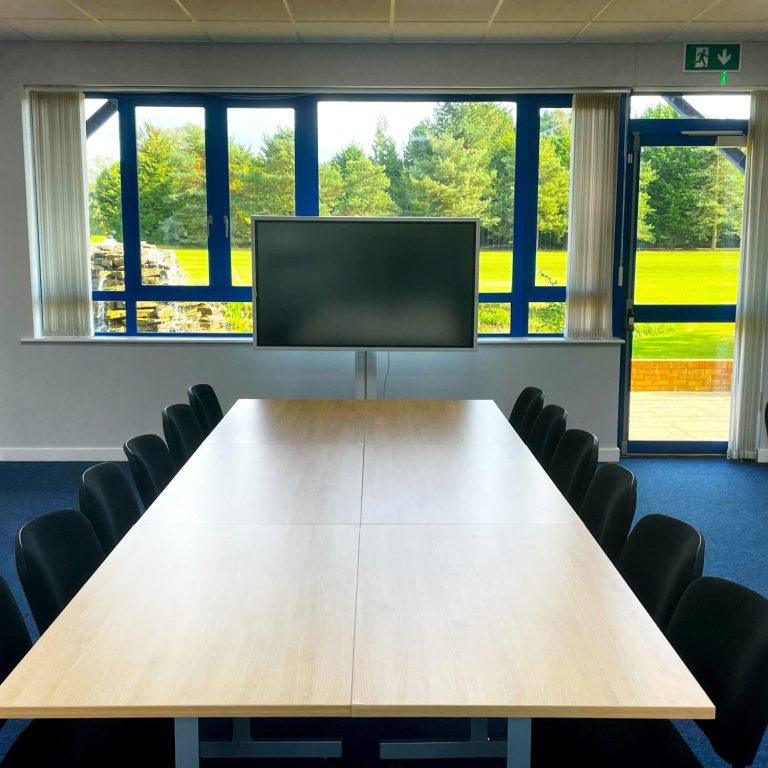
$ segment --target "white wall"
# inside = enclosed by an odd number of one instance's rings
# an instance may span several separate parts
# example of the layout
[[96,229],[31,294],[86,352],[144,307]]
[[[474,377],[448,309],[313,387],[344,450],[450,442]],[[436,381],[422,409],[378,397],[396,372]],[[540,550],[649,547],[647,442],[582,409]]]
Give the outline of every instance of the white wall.
[[[34,335],[22,124],[24,86],[227,88],[329,89],[412,88],[440,89],[643,88],[720,88],[718,75],[681,74],[681,45],[395,45],[174,45],[0,42],[0,459],[97,458],[116,456],[124,439],[144,431],[160,431],[160,407],[183,399],[187,385],[203,380],[214,384],[227,407],[237,396],[280,397],[352,397],[354,361],[349,353],[256,353],[247,345],[235,343],[110,343],[52,344],[20,342]],[[604,448],[616,447],[619,345],[523,342],[509,345],[483,345],[477,353],[392,354],[387,397],[491,397],[507,412],[520,388],[533,383],[543,387],[550,402],[560,402],[570,413],[569,424],[595,431]],[[730,75],[730,88],[768,87],[768,44],[745,44],[743,72]]]

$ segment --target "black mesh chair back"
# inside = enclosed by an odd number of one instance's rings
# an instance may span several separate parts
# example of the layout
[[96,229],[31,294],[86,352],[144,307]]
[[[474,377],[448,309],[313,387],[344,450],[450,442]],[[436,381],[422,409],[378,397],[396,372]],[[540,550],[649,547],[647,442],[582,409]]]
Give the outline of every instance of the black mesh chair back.
[[768,722],[768,599],[739,584],[721,578],[703,577],[691,583],[680,600],[668,626],[667,637],[683,661],[715,705],[716,719],[697,722],[719,756],[736,768],[743,768],[753,763]]
[[632,472],[616,463],[611,463],[598,467],[588,488],[578,513],[587,528],[612,562],[616,563],[626,542],[636,509],[637,491],[636,480]]
[[664,631],[682,595],[693,580],[701,576],[704,562],[705,542],[699,531],[687,523],[665,515],[651,514],[640,519],[630,534],[618,561],[617,568],[627,583],[659,627]]
[[555,450],[560,440],[565,432],[567,413],[562,407],[552,404],[544,407],[536,418],[530,430],[526,444],[544,469],[548,469]]
[[526,387],[520,393],[514,405],[509,418],[509,422],[524,442],[527,440],[534,422],[537,417],[542,410],[544,401],[544,396],[541,389],[534,387]]
[[145,508],[149,507],[173,478],[176,472],[176,468],[167,446],[159,436],[151,434],[144,434],[131,439],[124,444],[123,448],[129,462],[130,469]]
[[166,441],[175,465],[179,469],[183,466],[203,441],[205,436],[191,407],[186,404],[176,404],[164,408],[162,413],[163,429]]
[[575,511],[580,509],[588,487],[594,476],[598,459],[599,443],[595,434],[579,429],[570,429],[565,432],[557,445],[548,470],[552,480]]
[[190,405],[192,408],[204,434],[207,436],[223,418],[223,413],[215,392],[211,386],[207,384],[197,384],[188,388],[187,392]]
[[104,553],[92,525],[82,513],[73,509],[63,509],[43,515],[25,524],[16,536],[15,549],[17,571],[35,621],[41,634],[45,631],[104,560]]
[[129,481],[117,464],[106,462],[90,467],[81,477],[79,496],[80,510],[90,521],[106,554],[112,551],[122,538],[140,517],[140,512]]

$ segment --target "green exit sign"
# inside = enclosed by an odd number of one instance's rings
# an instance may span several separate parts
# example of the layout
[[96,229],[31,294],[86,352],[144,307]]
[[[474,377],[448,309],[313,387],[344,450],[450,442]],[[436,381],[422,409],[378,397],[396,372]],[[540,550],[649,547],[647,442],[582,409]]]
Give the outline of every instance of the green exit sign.
[[684,72],[713,72],[740,71],[741,66],[741,44],[736,43],[716,44],[712,43],[696,44],[685,44],[684,53]]

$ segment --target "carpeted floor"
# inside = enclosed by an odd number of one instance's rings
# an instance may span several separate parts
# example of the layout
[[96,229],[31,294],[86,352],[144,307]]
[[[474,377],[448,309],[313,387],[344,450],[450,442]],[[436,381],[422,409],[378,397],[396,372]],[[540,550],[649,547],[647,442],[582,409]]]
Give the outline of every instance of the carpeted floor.
[[[633,458],[622,461],[638,478],[638,517],[655,511],[681,518],[699,528],[706,540],[705,573],[736,580],[768,596],[768,466],[749,463],[739,464],[711,458]],[[15,534],[24,522],[46,511],[76,505],[79,476],[89,464],[75,463],[0,463],[0,574],[7,579],[20,604],[33,636],[37,634],[16,575],[13,548]],[[678,725],[706,768],[719,768],[726,765],[712,751],[707,741],[693,723],[685,722]],[[0,732],[0,755],[4,752],[24,725],[21,721],[10,721]],[[759,768],[768,768],[768,739],[764,739],[758,758],[753,765]],[[471,762],[455,760],[443,764],[452,768],[458,768]],[[471,765],[492,764],[500,765],[501,761],[473,761]],[[430,761],[429,768],[438,768],[436,761]],[[307,766],[316,761],[304,761]]]

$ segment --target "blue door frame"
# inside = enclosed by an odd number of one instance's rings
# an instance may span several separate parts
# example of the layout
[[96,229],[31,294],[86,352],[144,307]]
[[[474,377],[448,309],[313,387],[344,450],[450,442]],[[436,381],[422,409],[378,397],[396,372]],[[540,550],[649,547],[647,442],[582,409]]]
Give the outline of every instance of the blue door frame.
[[618,440],[623,454],[724,454],[727,449],[727,441],[629,441],[628,436],[631,380],[632,334],[630,327],[630,311],[632,322],[735,322],[735,305],[633,305],[637,238],[636,226],[639,189],[639,168],[642,146],[715,146],[718,135],[747,134],[749,121],[699,118],[675,119],[646,119],[628,120],[626,133],[628,149],[626,156],[624,222],[622,228],[624,248],[619,254],[621,264],[626,264],[623,291],[619,288],[614,307],[614,331],[625,340],[624,355],[621,368],[620,383]]

